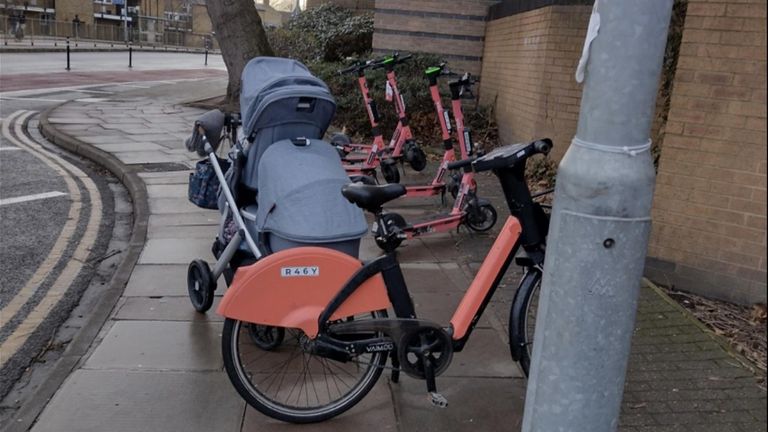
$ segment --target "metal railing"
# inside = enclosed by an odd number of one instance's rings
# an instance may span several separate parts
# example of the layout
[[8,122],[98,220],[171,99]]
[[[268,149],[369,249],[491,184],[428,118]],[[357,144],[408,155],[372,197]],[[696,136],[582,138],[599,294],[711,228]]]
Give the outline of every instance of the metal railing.
[[124,44],[130,41],[133,45],[162,46],[218,49],[215,38],[208,34],[200,34],[171,27],[161,19],[142,17],[137,20],[138,26],[129,25],[126,39],[126,33],[122,22],[88,24],[83,22],[61,21],[26,16],[22,21],[18,15],[1,14],[0,19],[0,43],[4,46],[43,46],[62,46],[67,37],[75,44]]

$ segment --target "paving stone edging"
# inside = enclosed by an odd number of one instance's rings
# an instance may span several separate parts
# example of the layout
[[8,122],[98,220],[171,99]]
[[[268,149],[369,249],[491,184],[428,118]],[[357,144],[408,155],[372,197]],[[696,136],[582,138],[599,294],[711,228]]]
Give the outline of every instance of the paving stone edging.
[[687,309],[681,305],[667,294],[663,289],[647,278],[643,278],[643,282],[665,301],[679,311],[683,316],[706,334],[724,350],[736,360],[744,367],[754,374],[761,376],[765,376],[764,372],[755,367],[753,363],[740,353],[736,351],[726,338],[717,334],[708,327]]
[[39,123],[42,135],[57,146],[83,157],[108,170],[124,185],[131,197],[133,209],[133,220],[131,236],[121,261],[91,314],[77,334],[68,345],[49,375],[29,402],[22,406],[8,423],[6,432],[26,431],[30,428],[55,393],[77,365],[97,336],[104,323],[108,320],[113,309],[123,292],[145,244],[147,234],[149,211],[147,188],[138,175],[112,155],[66,134],[53,127],[48,119],[51,113],[70,102],[66,102],[41,112]]

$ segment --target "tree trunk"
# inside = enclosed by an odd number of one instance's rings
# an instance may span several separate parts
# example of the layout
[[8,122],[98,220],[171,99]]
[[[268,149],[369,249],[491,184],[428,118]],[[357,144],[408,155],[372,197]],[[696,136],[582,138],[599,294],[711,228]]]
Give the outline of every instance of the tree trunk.
[[225,105],[230,109],[238,110],[239,96],[241,85],[241,75],[245,65],[250,59],[259,56],[274,56],[273,51],[267,39],[260,16],[257,11],[253,0],[216,0],[207,2],[207,8],[215,35],[221,50],[223,59],[228,71],[229,78]]

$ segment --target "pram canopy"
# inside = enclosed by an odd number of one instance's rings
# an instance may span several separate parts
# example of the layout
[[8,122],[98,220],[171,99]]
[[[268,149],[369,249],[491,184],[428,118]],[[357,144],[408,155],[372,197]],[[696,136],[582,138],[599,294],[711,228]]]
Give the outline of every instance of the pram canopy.
[[335,114],[336,104],[326,84],[321,80],[313,76],[306,66],[295,60],[270,57],[258,57],[249,61],[243,70],[240,99],[243,133],[250,143],[243,180],[244,186],[257,191],[259,159],[268,146],[280,140],[301,137],[319,140],[323,137]]
[[255,221],[257,230],[274,234],[284,239],[306,244],[338,242],[360,239],[367,231],[367,223],[361,210],[346,200],[341,193],[341,187],[350,181],[341,164],[336,150],[326,142],[319,140],[305,140],[309,145],[300,145],[304,140],[283,140],[272,145],[265,152],[260,162],[259,203]]

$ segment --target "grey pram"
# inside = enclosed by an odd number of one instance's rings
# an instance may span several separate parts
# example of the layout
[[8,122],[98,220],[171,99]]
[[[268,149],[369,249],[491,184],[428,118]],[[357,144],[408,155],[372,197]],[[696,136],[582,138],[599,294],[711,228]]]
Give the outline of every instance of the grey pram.
[[190,298],[196,310],[204,312],[211,307],[217,280],[223,273],[228,284],[239,266],[250,264],[265,255],[290,248],[310,245],[329,247],[357,257],[360,240],[368,230],[363,212],[343,198],[340,188],[349,181],[336,150],[322,139],[335,113],[336,105],[325,83],[313,76],[303,64],[293,60],[278,58],[254,58],[246,66],[242,74],[241,107],[240,132],[236,137],[229,155],[232,167],[224,174],[215,155],[218,142],[205,131],[222,129],[226,116],[208,113],[194,124],[197,134],[187,146],[207,156],[220,182],[219,209],[222,221],[212,250],[217,260],[212,270],[203,259],[194,260],[189,266],[188,283]]

